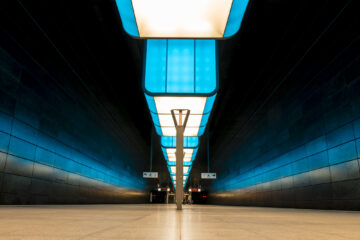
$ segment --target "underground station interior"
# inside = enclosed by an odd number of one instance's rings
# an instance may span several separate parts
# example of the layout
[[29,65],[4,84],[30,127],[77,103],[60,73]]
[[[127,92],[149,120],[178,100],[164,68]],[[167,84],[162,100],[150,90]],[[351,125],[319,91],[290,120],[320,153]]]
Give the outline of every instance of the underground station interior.
[[0,5],[0,239],[183,239],[187,240],[240,239],[290,240],[295,239],[360,240],[360,9],[357,1],[349,0],[134,0],[1,0]]

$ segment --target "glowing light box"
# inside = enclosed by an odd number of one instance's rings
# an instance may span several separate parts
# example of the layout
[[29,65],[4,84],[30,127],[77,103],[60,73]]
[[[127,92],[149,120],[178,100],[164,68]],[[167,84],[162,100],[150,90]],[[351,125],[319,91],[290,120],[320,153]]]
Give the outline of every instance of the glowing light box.
[[[165,158],[167,162],[167,165],[172,166],[176,166],[176,158],[175,154],[176,150],[175,148],[162,148],[163,153]],[[184,151],[185,155],[183,161],[184,166],[188,166],[192,165],[193,161],[195,160],[198,149],[199,148],[192,149],[184,148]]]
[[[184,137],[183,144],[185,149],[186,148],[197,148],[199,145],[199,138],[197,137]],[[161,146],[164,148],[176,148],[176,137],[161,137]]]
[[146,55],[145,74],[143,84],[145,95],[157,133],[162,136],[176,136],[176,131],[171,114],[171,109],[186,109],[190,110],[190,114],[184,136],[201,136],[205,129],[216,96],[216,92],[218,88],[216,56],[216,45],[214,40],[147,40]]
[[147,38],[222,38],[232,36],[239,30],[244,13],[248,4],[248,0],[116,0],[116,2],[125,31],[130,35],[134,37]]

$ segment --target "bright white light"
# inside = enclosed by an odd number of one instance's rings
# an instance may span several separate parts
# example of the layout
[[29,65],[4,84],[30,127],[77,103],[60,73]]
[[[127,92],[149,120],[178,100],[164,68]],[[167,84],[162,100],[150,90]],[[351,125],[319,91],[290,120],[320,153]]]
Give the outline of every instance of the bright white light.
[[170,188],[167,188],[167,191],[170,192]]
[[[176,174],[176,166],[170,166],[171,175],[172,174]],[[184,166],[183,169],[183,173],[186,174],[188,172],[189,168],[188,166]]]
[[214,38],[223,37],[227,21],[229,15],[233,0],[132,0],[136,20],[139,31],[140,37],[181,38]]
[[[206,102],[207,97],[154,97],[156,107],[162,132],[164,136],[176,136],[176,131],[173,119],[171,114],[171,110],[176,109],[186,109],[190,110],[190,115],[185,129],[184,136],[197,136],[199,129]],[[175,117],[179,123],[179,116],[177,111],[175,111]],[[184,124],[185,117],[181,118]]]
[[161,114],[161,113],[170,114],[171,109],[189,109],[191,110],[191,114],[202,114],[203,112],[206,100],[206,97],[154,97],[158,113]]
[[[167,148],[166,150],[168,158],[168,160],[172,162],[176,162],[176,148]],[[186,148],[185,150],[184,148],[184,155],[185,153],[183,160],[185,162],[190,162],[192,158],[193,150],[194,149],[190,149]]]
[[193,189],[189,188],[189,192],[192,192],[192,190]]
[[161,188],[158,188],[158,191],[161,191]]

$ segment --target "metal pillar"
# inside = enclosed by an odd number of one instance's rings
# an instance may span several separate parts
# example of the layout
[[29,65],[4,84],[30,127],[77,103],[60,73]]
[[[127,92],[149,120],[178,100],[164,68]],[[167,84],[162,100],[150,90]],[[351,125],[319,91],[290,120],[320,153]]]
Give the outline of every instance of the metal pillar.
[[[178,109],[179,115],[179,122],[177,123],[174,110],[171,110],[171,112],[176,129],[176,198],[177,210],[182,210],[182,203],[184,194],[183,189],[183,168],[184,150],[183,143],[185,127],[190,113],[190,111],[185,109]],[[184,113],[186,110],[186,114],[185,119],[183,124],[183,121]]]
[[[184,127],[182,126],[177,126],[176,129],[177,134],[176,145],[176,197],[177,209],[180,210],[182,209],[183,193],[183,159],[184,155],[183,148],[183,139]],[[181,112],[179,115],[179,119],[181,119]],[[181,121],[182,120],[178,121],[181,122]]]

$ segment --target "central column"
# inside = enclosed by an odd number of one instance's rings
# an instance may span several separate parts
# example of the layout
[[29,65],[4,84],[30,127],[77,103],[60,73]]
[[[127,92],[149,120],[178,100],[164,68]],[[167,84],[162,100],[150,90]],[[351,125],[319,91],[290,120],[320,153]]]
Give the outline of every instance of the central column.
[[185,127],[183,124],[182,117],[183,119],[182,113],[183,115],[182,110],[179,110],[179,123],[176,127],[176,198],[177,210],[182,210],[183,192],[183,160],[184,156],[183,145],[183,139]]

